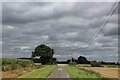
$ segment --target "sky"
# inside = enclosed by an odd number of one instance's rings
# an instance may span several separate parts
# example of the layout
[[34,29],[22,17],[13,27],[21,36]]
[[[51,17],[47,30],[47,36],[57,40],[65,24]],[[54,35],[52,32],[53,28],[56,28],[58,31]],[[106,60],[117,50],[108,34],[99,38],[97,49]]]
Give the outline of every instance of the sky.
[[[99,31],[99,27],[111,8],[114,3],[112,2],[3,2],[2,5],[2,42],[0,42],[1,45],[2,43],[2,57],[7,58],[31,57],[32,51],[34,51],[35,47],[40,44],[45,44],[54,49],[55,53],[54,57],[55,57],[59,60],[66,60],[71,58],[72,53],[72,57],[77,59],[80,56],[85,56],[88,60],[107,61],[118,61],[118,18],[117,9],[115,12],[112,16],[109,21],[106,25],[100,32],[98,36],[95,39],[94,37]],[[115,7],[112,7],[115,9],[116,5]]]

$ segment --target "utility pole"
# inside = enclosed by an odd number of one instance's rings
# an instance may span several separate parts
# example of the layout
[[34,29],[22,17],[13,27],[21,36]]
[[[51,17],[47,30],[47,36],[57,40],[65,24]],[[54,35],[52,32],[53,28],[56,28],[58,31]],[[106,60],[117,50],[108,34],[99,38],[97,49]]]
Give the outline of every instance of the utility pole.
[[71,59],[73,58],[73,53],[74,49],[71,49],[70,52],[71,62],[75,62]]
[[72,52],[70,50],[70,60],[71,58],[70,62],[72,62]]

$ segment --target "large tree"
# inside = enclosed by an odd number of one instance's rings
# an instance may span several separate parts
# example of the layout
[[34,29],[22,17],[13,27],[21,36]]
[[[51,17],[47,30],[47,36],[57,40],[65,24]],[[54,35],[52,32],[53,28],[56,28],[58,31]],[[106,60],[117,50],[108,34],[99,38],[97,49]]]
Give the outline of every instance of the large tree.
[[42,45],[38,45],[35,49],[33,53],[32,51],[32,59],[36,59],[34,58],[39,57],[39,62],[43,63],[41,64],[46,64],[51,63],[51,61],[53,58],[53,54],[55,53],[53,49],[52,49],[46,45],[44,44],[40,44]]
[[81,56],[79,56],[77,60],[77,63],[80,64],[89,64],[90,63],[85,57]]

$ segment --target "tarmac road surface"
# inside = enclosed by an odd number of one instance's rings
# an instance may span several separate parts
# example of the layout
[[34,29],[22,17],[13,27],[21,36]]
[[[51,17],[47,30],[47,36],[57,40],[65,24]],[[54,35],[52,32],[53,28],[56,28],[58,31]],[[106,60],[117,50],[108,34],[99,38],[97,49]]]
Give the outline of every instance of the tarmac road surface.
[[59,66],[55,68],[52,72],[47,79],[48,80],[71,80],[70,77],[69,73],[68,73],[64,67],[65,66]]

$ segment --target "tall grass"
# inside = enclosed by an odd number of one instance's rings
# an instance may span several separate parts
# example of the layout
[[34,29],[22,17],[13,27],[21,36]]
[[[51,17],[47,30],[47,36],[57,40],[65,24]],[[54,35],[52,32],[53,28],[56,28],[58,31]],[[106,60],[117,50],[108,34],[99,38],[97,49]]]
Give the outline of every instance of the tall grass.
[[2,62],[2,71],[14,70],[20,68],[31,66],[35,65],[34,64],[33,61],[29,60],[25,60],[17,59],[12,59],[2,58],[4,59],[0,59]]

